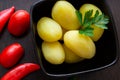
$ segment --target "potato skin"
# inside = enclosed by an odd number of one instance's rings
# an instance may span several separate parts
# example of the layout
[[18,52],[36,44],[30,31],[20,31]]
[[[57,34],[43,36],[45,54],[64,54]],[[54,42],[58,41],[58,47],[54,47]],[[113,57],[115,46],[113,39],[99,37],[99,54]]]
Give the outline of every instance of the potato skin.
[[76,63],[81,61],[85,58],[81,58],[81,57],[77,55],[72,51],[68,48],[67,48],[65,44],[63,44],[63,46],[65,53],[65,62],[68,63]]
[[64,1],[60,0],[62,1],[57,1],[53,7],[52,9],[52,13],[51,14],[53,19],[59,23],[64,29],[69,30],[79,29],[80,28],[80,24],[78,20],[77,16],[75,12],[76,10],[72,4],[67,1]]
[[50,18],[46,17],[43,17],[38,21],[37,26],[37,30],[38,34],[40,37],[42,39],[48,42],[53,42],[59,40],[62,36],[62,28],[61,27],[57,22]]
[[95,30],[93,32],[94,36],[91,36],[91,39],[96,42],[97,41],[101,38],[104,32],[104,29],[101,28],[94,25],[90,26]]
[[[95,14],[96,10],[98,10],[100,15],[101,13],[102,15],[102,11],[96,6],[92,4],[83,4],[80,8],[79,10],[82,14],[83,19],[86,11],[93,10],[92,18]],[[100,39],[104,32],[104,29],[101,28],[94,25],[92,25],[92,28],[94,28],[94,32],[93,30],[94,36],[90,38],[93,40],[94,41],[98,41]]]
[[42,50],[44,57],[49,63],[54,64],[56,65],[61,64],[63,63],[65,59],[65,55],[64,50],[61,44],[59,44],[61,43],[57,41],[55,42],[45,42],[45,40],[42,44]]
[[73,30],[66,32],[64,36],[64,44],[70,49],[77,55],[83,58],[89,59],[93,57],[94,57],[96,49],[95,45],[91,38],[82,34],[80,34],[78,30]]
[[84,16],[86,11],[93,10],[92,18],[95,14],[96,10],[98,10],[100,15],[101,13],[102,15],[102,11],[96,6],[92,4],[84,4],[80,7],[79,11],[82,13],[83,18]]

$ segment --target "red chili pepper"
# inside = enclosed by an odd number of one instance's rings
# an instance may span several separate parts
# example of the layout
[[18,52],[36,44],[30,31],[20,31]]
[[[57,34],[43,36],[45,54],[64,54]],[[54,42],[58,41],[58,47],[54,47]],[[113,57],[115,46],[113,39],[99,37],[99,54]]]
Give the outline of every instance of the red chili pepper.
[[14,6],[8,9],[6,9],[0,12],[0,33],[4,27],[6,23],[14,12],[15,11],[15,7]]
[[23,55],[24,53],[24,49],[21,44],[17,43],[13,43],[9,45],[3,49],[0,55],[0,64],[6,68],[12,67],[14,65],[18,62]]
[[22,64],[14,68],[4,75],[1,79],[2,80],[20,80],[26,76],[27,75],[34,71],[41,69],[39,68],[41,67],[37,64],[33,63],[25,63],[23,64]]
[[30,26],[30,16],[29,12],[28,12],[25,10],[17,10],[11,17],[8,24],[8,29],[9,33],[10,33],[15,36],[21,36],[28,31],[28,30]]

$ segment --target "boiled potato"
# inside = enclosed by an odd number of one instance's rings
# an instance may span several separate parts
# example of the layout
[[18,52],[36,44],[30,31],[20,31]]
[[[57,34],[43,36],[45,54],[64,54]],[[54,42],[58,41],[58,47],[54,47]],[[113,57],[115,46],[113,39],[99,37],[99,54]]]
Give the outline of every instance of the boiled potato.
[[78,30],[73,30],[66,32],[64,36],[64,44],[77,55],[83,58],[89,59],[93,57],[95,55],[95,51],[96,51],[95,45],[91,38],[83,34],[80,34]]
[[42,39],[48,42],[53,42],[59,40],[62,36],[62,28],[61,27],[57,22],[50,18],[46,17],[43,17],[38,21],[37,26],[37,30],[38,34],[40,37]]
[[72,4],[67,1],[64,1],[60,0],[62,1],[57,1],[53,7],[52,9],[52,13],[50,14],[52,14],[52,18],[60,24],[64,29],[68,30],[79,29],[80,28],[80,24],[78,20],[77,16],[75,12],[76,10]]
[[[84,18],[85,12],[90,11],[88,10],[93,10],[92,18],[95,14],[97,9],[99,12],[99,14],[102,14],[102,11],[96,6],[92,4],[84,4],[80,7],[80,11],[82,14],[83,19]],[[91,37],[93,41],[98,41],[101,37],[104,31],[105,30],[101,28],[94,25],[92,25],[93,30],[94,29],[93,33],[94,35],[95,36]]]
[[54,42],[45,42],[45,40],[42,44],[42,51],[45,58],[48,62],[52,64],[57,64],[55,65],[60,64],[62,64],[64,62],[65,58],[65,54],[64,50],[62,46],[58,41]]
[[63,44],[63,46],[65,53],[65,62],[68,63],[76,63],[81,61],[85,58],[82,58],[77,55],[72,51],[68,48],[67,48],[65,44]]

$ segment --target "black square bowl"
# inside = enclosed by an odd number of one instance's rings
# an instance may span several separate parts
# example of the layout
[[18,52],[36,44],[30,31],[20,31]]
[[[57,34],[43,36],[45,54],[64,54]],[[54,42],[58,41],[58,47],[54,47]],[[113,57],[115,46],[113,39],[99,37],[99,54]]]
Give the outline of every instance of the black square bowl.
[[109,8],[105,0],[66,0],[68,1],[77,9],[79,9],[80,6],[85,3],[90,3],[95,5],[100,8],[105,15],[109,16],[110,20],[109,24],[107,25],[109,29],[105,31],[102,37],[99,41],[95,43],[96,47],[96,53],[95,57],[89,60],[85,60],[81,62],[73,64],[68,64],[64,63],[60,65],[53,65],[49,63],[44,59],[41,49],[41,45],[42,41],[38,35],[36,29],[36,25],[39,19],[44,16],[51,17],[51,11],[53,6],[57,0],[40,0],[32,5],[31,10],[31,24],[33,35],[33,40],[35,49],[35,53],[37,56],[38,61],[41,66],[43,73],[44,73],[49,76],[54,77],[63,77],[68,76],[75,75],[83,73],[95,71],[103,69],[112,65],[117,61],[118,55],[118,46],[119,48],[118,38],[115,25],[114,24],[113,18]]

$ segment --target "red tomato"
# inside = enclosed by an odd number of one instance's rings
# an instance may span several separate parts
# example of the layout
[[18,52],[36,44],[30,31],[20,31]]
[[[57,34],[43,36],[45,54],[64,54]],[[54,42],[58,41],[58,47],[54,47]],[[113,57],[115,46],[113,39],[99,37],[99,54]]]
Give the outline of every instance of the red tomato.
[[24,34],[29,28],[30,24],[30,14],[25,10],[19,10],[15,12],[11,17],[8,24],[8,30],[12,35],[16,36],[20,36]]
[[3,49],[0,55],[0,64],[6,68],[12,67],[14,65],[18,62],[24,53],[24,48],[18,43],[14,43],[7,46],[7,47]]

